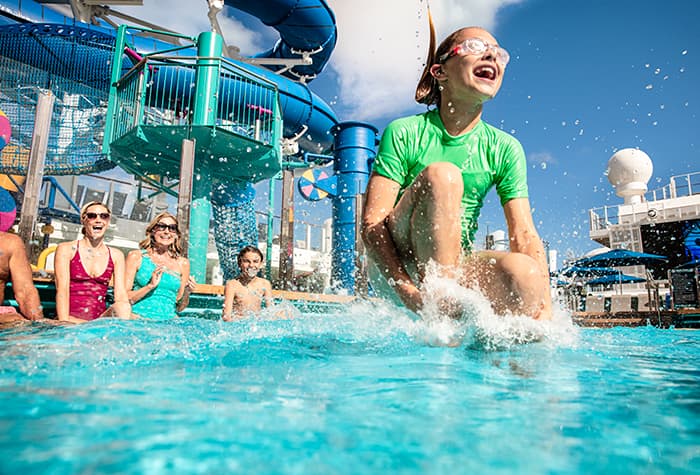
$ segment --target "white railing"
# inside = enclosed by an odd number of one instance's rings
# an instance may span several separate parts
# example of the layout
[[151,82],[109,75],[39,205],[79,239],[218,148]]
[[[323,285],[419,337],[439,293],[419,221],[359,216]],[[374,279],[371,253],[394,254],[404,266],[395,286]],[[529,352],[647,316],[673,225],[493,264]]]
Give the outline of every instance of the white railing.
[[[672,176],[668,184],[660,188],[646,192],[643,203],[649,205],[643,209],[640,205],[639,212],[631,216],[632,222],[636,222],[640,219],[646,217],[653,219],[663,220],[673,218],[680,218],[677,209],[668,210],[663,207],[652,207],[651,203],[663,200],[690,196],[700,194],[700,171],[687,174]],[[609,205],[601,207],[589,209],[590,232],[605,230],[612,226],[621,224],[619,212],[619,205]],[[630,216],[625,214],[626,218]]]

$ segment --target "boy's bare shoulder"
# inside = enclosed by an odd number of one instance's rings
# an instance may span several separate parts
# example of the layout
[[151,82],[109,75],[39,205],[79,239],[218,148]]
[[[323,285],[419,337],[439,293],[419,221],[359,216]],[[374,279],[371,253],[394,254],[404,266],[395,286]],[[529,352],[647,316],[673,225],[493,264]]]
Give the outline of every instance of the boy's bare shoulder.
[[233,289],[242,287],[242,285],[238,279],[231,279],[226,282],[225,287],[227,289]]

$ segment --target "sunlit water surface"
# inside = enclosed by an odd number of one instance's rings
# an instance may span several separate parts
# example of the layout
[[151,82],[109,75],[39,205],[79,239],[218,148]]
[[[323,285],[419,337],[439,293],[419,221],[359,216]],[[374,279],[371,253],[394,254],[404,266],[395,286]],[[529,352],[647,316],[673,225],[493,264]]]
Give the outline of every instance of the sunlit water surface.
[[484,309],[484,301],[465,297],[467,316],[461,324],[430,316],[418,321],[396,308],[376,303],[360,303],[324,315],[291,313],[293,318],[281,320],[268,316],[236,323],[184,317],[172,322],[100,320],[80,326],[62,327],[35,325],[0,330],[0,473],[269,473],[330,474],[383,473],[697,473],[700,462],[700,334],[694,331],[639,329],[582,330],[572,326],[567,315],[558,315],[554,322],[542,325],[525,318],[497,318]]

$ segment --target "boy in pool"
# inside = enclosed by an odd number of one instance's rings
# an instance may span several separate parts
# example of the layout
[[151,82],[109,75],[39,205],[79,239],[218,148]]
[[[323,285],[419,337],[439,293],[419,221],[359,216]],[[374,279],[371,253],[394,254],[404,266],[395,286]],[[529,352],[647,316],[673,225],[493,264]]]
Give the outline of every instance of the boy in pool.
[[263,299],[267,309],[273,305],[271,283],[266,279],[257,275],[261,268],[263,261],[263,253],[255,246],[245,246],[239,253],[237,260],[240,271],[238,278],[227,281],[225,288],[223,312],[223,320],[227,321],[238,320],[255,312],[261,311]]

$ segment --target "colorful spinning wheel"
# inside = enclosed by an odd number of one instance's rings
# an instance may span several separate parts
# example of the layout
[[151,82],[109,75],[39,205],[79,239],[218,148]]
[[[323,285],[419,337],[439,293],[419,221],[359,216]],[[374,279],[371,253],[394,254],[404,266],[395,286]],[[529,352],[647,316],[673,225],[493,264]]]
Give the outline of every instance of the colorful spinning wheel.
[[4,232],[11,228],[14,223],[17,213],[16,204],[11,194],[4,188],[0,187],[0,231]]
[[310,201],[318,201],[327,197],[329,193],[319,188],[318,189],[318,184],[323,181],[329,179],[329,176],[325,170],[319,169],[309,169],[302,174],[298,181],[298,189],[304,198]]
[[11,134],[11,128],[9,119],[1,109],[0,112],[0,151],[9,143]]

